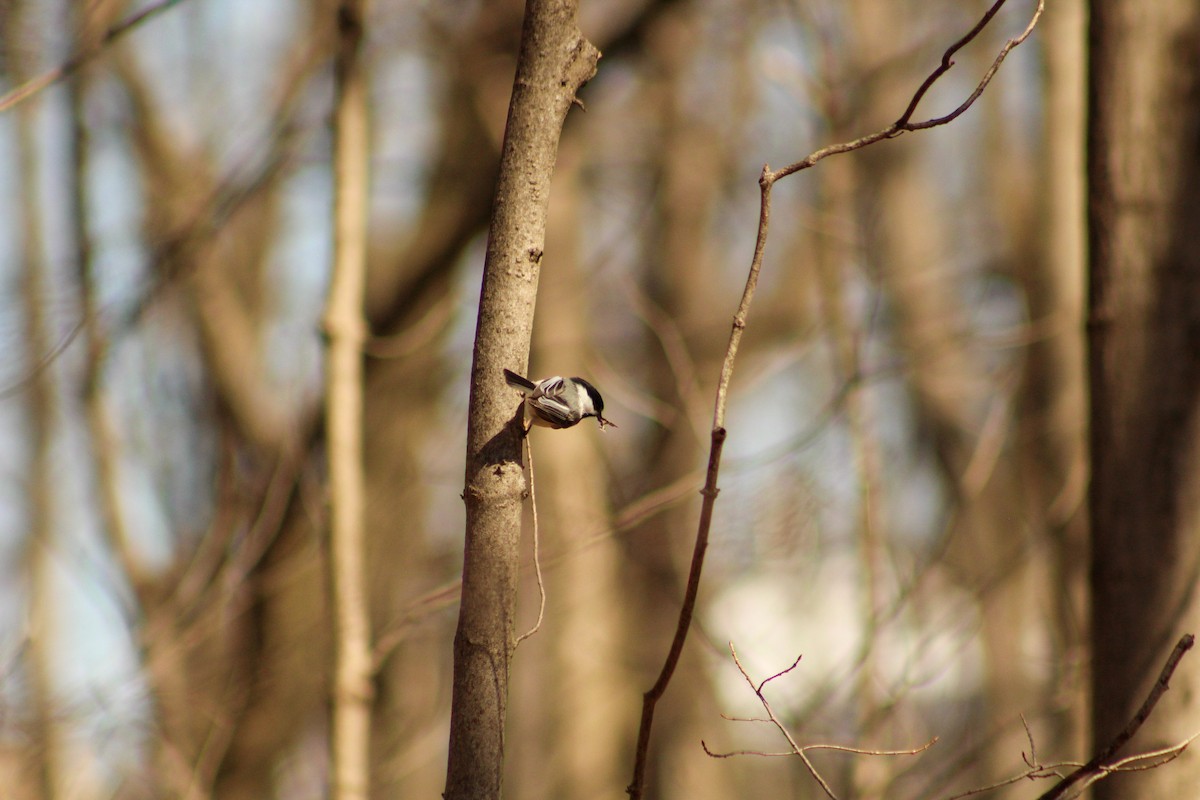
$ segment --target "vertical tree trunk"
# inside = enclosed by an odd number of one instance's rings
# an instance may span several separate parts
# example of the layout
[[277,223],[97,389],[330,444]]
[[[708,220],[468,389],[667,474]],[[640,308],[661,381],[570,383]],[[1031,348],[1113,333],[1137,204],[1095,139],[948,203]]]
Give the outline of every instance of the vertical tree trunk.
[[[1023,554],[1030,540],[1016,513],[1016,475],[1007,459],[979,457],[993,446],[999,454],[1010,434],[1005,426],[989,432],[990,418],[1008,398],[996,375],[980,358],[980,341],[972,335],[974,324],[963,302],[968,281],[946,264],[953,248],[952,228],[934,175],[921,165],[922,149],[931,146],[931,141],[907,140],[855,155],[863,179],[858,192],[867,219],[866,246],[891,310],[897,343],[909,362],[907,379],[923,434],[928,436],[955,506],[941,564],[961,587],[978,598],[986,674],[985,706],[977,724],[980,730],[1007,730],[1009,736],[997,736],[981,758],[973,760],[971,779],[980,784],[996,781],[1010,772],[1012,759],[1024,743],[1023,731],[1014,723],[1020,710],[1036,708],[1041,700],[1025,660],[1013,655],[1013,644],[1038,619],[1034,604],[1036,585]],[[853,3],[855,51],[864,54],[863,74],[872,75],[861,107],[881,114],[919,82],[919,75],[896,67],[871,71],[877,53],[886,53],[909,20],[905,4]]]
[[[1093,734],[1096,748],[1113,738],[1138,708],[1177,637],[1200,626],[1200,420],[1200,251],[1196,236],[1200,191],[1200,1],[1166,0],[1149,4],[1128,0],[1091,3],[1088,149],[1090,277],[1089,309],[1092,473],[1090,504],[1092,526]],[[1132,744],[1139,751],[1166,746],[1194,734],[1200,700],[1200,672],[1193,666],[1176,672],[1172,688]],[[1165,768],[1106,780],[1096,790],[1097,799],[1193,797],[1200,782],[1200,756],[1191,750]]]
[[502,368],[526,371],[539,269],[543,251],[550,186],[562,124],[580,86],[594,74],[599,52],[579,33],[575,0],[528,0],[484,266],[471,378],[465,480],[466,530],[461,607],[454,645],[454,669],[446,800],[483,800],[500,797],[509,666],[515,641],[514,623],[520,534],[524,492],[517,396],[504,383]]
[[[22,262],[21,277],[25,311],[26,372],[30,375],[26,388],[26,405],[29,423],[28,527],[25,545],[28,574],[28,642],[25,662],[32,716],[31,731],[34,781],[40,800],[53,800],[63,795],[62,749],[64,728],[55,704],[53,685],[56,593],[52,587],[54,554],[56,468],[51,458],[57,405],[51,356],[53,340],[46,312],[48,280],[43,235],[42,199],[38,190],[41,164],[38,128],[40,102],[33,100],[20,105],[15,112],[20,194],[17,228],[23,238],[20,248]],[[33,51],[21,34],[34,11],[32,3],[17,3],[4,21],[3,69],[18,86],[30,70],[22,57],[31,58]]]
[[1046,11],[1040,45],[1045,60],[1043,142],[1039,160],[1041,187],[1036,228],[1016,252],[1034,337],[1027,349],[1023,379],[1018,397],[1021,428],[1019,461],[1030,520],[1050,547],[1047,587],[1054,612],[1049,621],[1054,668],[1051,681],[1045,688],[1045,709],[1052,714],[1050,733],[1044,747],[1039,740],[1039,754],[1051,760],[1076,760],[1087,752],[1086,618],[1087,614],[1087,527],[1085,503],[1087,480],[1085,363],[1083,321],[1086,246],[1084,152],[1086,64],[1085,56],[1086,12],[1084,0],[1059,0]]
[[341,0],[337,10],[338,38],[334,143],[334,265],[325,322],[329,339],[327,365],[327,444],[330,474],[331,538],[329,552],[333,610],[334,669],[331,744],[331,794],[334,800],[366,800],[369,789],[368,773],[372,668],[365,562],[363,452],[362,431],[362,348],[365,337],[363,304],[366,264],[369,132],[366,80],[361,57],[366,0]]
[[[701,57],[694,46],[703,36],[703,14],[691,3],[668,8],[647,31],[646,76],[641,100],[656,137],[650,171],[657,196],[643,240],[638,291],[644,298],[635,312],[644,320],[643,385],[654,398],[676,413],[638,435],[640,469],[624,477],[637,494],[671,484],[703,464],[712,421],[712,395],[720,361],[705,361],[703,346],[720,340],[699,334],[718,317],[728,298],[723,296],[712,236],[722,188],[722,167],[734,161],[712,122],[691,101],[689,78]],[[656,682],[679,621],[679,609],[696,534],[696,507],[686,503],[656,514],[623,537],[628,613],[637,622],[627,646],[642,691]],[[716,735],[708,723],[720,717],[703,651],[693,643],[683,649],[669,688],[655,707],[652,739],[647,753],[641,797],[655,798],[736,796],[730,763],[698,756],[697,741]],[[708,598],[702,593],[696,614],[699,619]]]

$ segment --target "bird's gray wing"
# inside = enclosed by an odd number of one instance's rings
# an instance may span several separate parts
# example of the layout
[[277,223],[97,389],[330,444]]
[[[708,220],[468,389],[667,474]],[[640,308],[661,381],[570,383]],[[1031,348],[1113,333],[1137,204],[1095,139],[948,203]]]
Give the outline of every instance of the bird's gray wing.
[[571,418],[568,407],[560,401],[553,398],[543,397],[529,402],[544,419],[557,427],[567,427],[578,421]]
[[558,427],[565,427],[573,424],[579,420],[572,419],[569,406],[561,399],[564,388],[564,383],[561,377],[549,380],[543,381],[538,390],[527,400],[545,420]]

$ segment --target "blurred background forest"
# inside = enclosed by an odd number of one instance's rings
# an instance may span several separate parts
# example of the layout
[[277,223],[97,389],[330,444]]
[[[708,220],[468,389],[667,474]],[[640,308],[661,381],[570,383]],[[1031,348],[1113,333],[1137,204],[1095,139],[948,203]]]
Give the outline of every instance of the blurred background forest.
[[[186,0],[145,21],[74,76],[0,115],[0,344],[0,784],[5,798],[314,798],[326,796],[330,670],[321,319],[331,256],[330,120],[335,5],[329,0]],[[657,798],[819,797],[819,790],[798,760],[704,753],[788,748],[768,724],[726,719],[764,713],[728,654],[730,640],[756,681],[802,661],[767,692],[799,740],[887,750],[938,743],[918,756],[810,755],[833,785],[847,797],[942,798],[1022,772],[1027,723],[1042,760],[1086,759],[1084,277],[1082,2],[1052,2],[1033,38],[1015,51],[977,104],[954,124],[828,160],[777,187],[763,277],[732,387],[720,495],[693,638],[657,717],[648,792]],[[754,241],[760,169],[887,126],[949,45],[974,25],[987,4],[961,0],[598,0],[582,3],[580,29],[605,55],[565,126],[554,184],[530,374],[585,375],[601,389],[617,429],[533,432],[546,620],[513,660],[505,787],[516,798],[617,798],[628,782],[642,692],[653,682],[674,626],[696,523],[717,371]],[[521,2],[373,0],[367,31],[373,138],[365,395],[369,594],[377,673],[371,760],[374,797],[439,797],[445,777],[451,654],[462,555],[464,418],[482,255],[521,24]],[[119,0],[6,0],[0,4],[0,78],[6,91],[54,66],[138,7]],[[1028,24],[1028,3],[1006,9],[924,102],[922,117],[947,112],[967,96],[1003,41]],[[533,624],[539,599],[529,549],[519,626]],[[989,797],[1031,796],[1028,783]]]

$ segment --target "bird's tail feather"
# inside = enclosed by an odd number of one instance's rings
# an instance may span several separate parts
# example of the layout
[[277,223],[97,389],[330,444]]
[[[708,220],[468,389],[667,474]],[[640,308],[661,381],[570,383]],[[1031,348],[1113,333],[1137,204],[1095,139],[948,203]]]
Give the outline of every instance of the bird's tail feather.
[[535,384],[527,379],[507,369],[503,370],[505,376],[506,382],[509,386],[522,391],[529,391],[535,389]]

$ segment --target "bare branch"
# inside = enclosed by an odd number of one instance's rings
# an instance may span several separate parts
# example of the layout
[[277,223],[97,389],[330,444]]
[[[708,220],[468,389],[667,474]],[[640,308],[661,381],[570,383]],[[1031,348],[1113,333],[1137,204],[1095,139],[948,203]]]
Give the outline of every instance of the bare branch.
[[972,29],[945,51],[939,65],[925,80],[913,96],[907,108],[894,125],[902,127],[909,122],[919,104],[927,92],[937,80],[954,66],[953,56],[965,46],[976,38],[998,12],[1006,0],[997,0],[980,19]]
[[[1154,751],[1132,755],[1119,760],[1112,765],[1110,771],[1140,771],[1157,768],[1178,758],[1200,734],[1197,733],[1185,740],[1174,745]],[[1140,761],[1148,761],[1151,763],[1139,764]]]
[[758,723],[765,722],[769,722],[770,720],[766,718],[754,717],[738,717],[729,715],[722,713],[720,718],[734,722],[753,722]]
[[[717,484],[722,450],[727,433],[723,426],[729,386],[737,353],[757,286],[769,230],[771,189],[782,178],[810,167],[828,156],[857,150],[909,130],[919,130],[948,123],[968,109],[982,93],[1009,52],[1028,38],[1040,18],[1045,2],[1041,0],[1023,32],[1006,42],[970,96],[951,114],[917,123],[909,121],[924,94],[953,64],[949,56],[978,36],[1007,0],[997,0],[976,26],[947,50],[942,63],[918,89],[900,119],[883,130],[855,140],[822,148],[800,161],[776,171],[764,165],[759,180],[761,194],[759,222],[753,253],[741,300],[736,311],[717,387],[706,481],[702,490],[702,506],[684,598],[675,633],[661,671],[654,685],[644,694],[633,776],[627,792],[633,800],[639,800],[643,793],[651,727],[656,704],[665,692],[677,666],[691,623],[708,541],[714,505],[719,491]],[[821,780],[806,760],[811,772]],[[822,782],[827,794],[834,796]]]
[[791,665],[779,672],[765,679],[755,687],[756,693],[760,693],[766,684],[776,679],[793,671],[799,664],[803,656],[799,654],[791,664]]
[[701,740],[702,748],[707,755],[713,758],[721,759],[747,755],[763,757],[793,757],[797,754],[792,751],[776,752],[772,752],[748,750],[740,750],[724,752],[720,752],[712,751],[704,740]]
[[1019,774],[988,785],[974,788],[946,798],[944,800],[961,800],[961,798],[971,797],[989,793],[1024,780],[1033,780],[1058,776],[1057,768],[1065,766],[1074,766],[1070,763],[1031,768]]
[[[739,671],[755,693],[764,709],[767,713],[770,721],[786,739],[792,748],[792,752],[799,757],[810,774],[818,783],[830,800],[837,800],[836,796],[827,782],[815,767],[805,753],[803,748],[798,745],[791,733],[779,720],[760,689],[768,681],[764,681],[756,686],[739,659],[734,645],[730,641],[729,648],[733,659]],[[795,663],[786,671],[790,671],[799,660]]]
[[929,749],[939,741],[939,737],[935,736],[924,744],[913,748],[890,750],[851,747],[842,745],[826,744],[813,744],[805,745],[802,749],[806,751],[815,750],[827,750],[867,756],[907,756],[919,754]]
[[[900,131],[921,130],[946,124],[964,113],[981,95],[1011,50],[1025,41],[1034,29],[1044,9],[1044,0],[1040,0],[1025,29],[1017,36],[1009,39],[1001,49],[991,65],[968,98],[954,110],[948,114],[915,123],[907,123],[901,127]],[[999,1],[994,8],[1002,4],[1003,0]]]
[[[1039,800],[1066,797],[1076,797],[1092,784],[1116,772],[1154,769],[1178,758],[1200,734],[1172,746],[1111,761],[1117,750],[1129,741],[1149,716],[1162,693],[1168,688],[1167,683],[1182,657],[1194,645],[1194,638],[1189,634],[1181,638],[1168,659],[1158,680],[1141,708],[1123,731],[1095,758],[1087,764],[1064,762],[1045,765],[1038,763],[1033,736],[1025,719],[1021,717],[1030,745],[1030,753],[1021,755],[1028,769],[995,783],[975,788],[950,796],[944,800],[959,800],[988,793],[1024,780],[1058,778],[1059,782],[1039,797]],[[1073,772],[1064,777],[1061,771],[1069,766],[1075,768]]]
[[1044,8],[1044,0],[1040,0],[1025,29],[1018,35],[1005,43],[989,68],[966,100],[950,113],[919,122],[911,122],[910,118],[924,93],[953,65],[953,61],[947,62],[947,58],[977,35],[1007,0],[997,0],[974,30],[948,50],[941,65],[927,78],[913,98],[905,112],[896,122],[881,130],[852,141],[828,146],[814,152],[805,158],[774,172],[765,167],[760,183],[765,179],[772,183],[784,177],[809,168],[829,156],[855,151],[885,139],[896,137],[905,132],[921,130],[948,124],[970,108],[986,88],[1011,50],[1025,41],[1032,32],[1040,18]]
[[[1083,787],[1070,795],[1066,794],[1075,784],[1082,783],[1084,787],[1110,774],[1119,762],[1110,763],[1118,751],[1129,742],[1149,717],[1160,698],[1169,689],[1169,682],[1182,657],[1194,646],[1195,638],[1192,634],[1185,634],[1180,639],[1167,659],[1154,685],[1142,705],[1126,726],[1105,748],[1086,764],[1080,767],[1041,796],[1038,800],[1052,800],[1077,794]],[[1190,739],[1179,746],[1179,753],[1190,743]]]
[[1028,766],[1032,767],[1037,763],[1036,750],[1036,746],[1034,738],[1028,722],[1022,713],[1020,719],[1030,746],[1030,750],[1028,754],[1022,753],[1022,759]]
[[[830,744],[817,744],[805,745],[799,749],[806,752],[812,750],[827,750],[859,755],[878,756],[900,756],[915,755],[925,751],[937,743],[940,737],[935,737],[920,747],[898,750],[881,750],[861,748]],[[795,751],[773,752],[746,750],[723,752],[712,751],[702,739],[702,747],[707,755],[714,758],[727,758],[744,755],[750,755],[766,757],[791,757],[797,755]],[[767,719],[748,719],[740,721],[771,722]],[[734,719],[729,717],[722,716],[726,719]]]
[[701,744],[706,754],[714,758],[727,758],[735,756],[750,755],[766,757],[799,756],[806,768],[828,797],[836,800],[836,796],[827,782],[807,757],[808,751],[825,750],[859,755],[878,756],[895,756],[916,755],[930,748],[938,741],[937,736],[919,747],[897,750],[882,750],[821,743],[800,746],[789,730],[781,723],[763,693],[763,689],[767,683],[794,670],[801,660],[800,655],[785,669],[757,683],[753,681],[739,658],[734,645],[730,643],[729,648],[736,666],[768,715],[767,719],[755,718],[733,718],[722,715],[726,719],[737,721],[768,722],[774,725],[792,746],[789,752],[772,752],[749,750],[722,752],[712,751],[702,739]]

